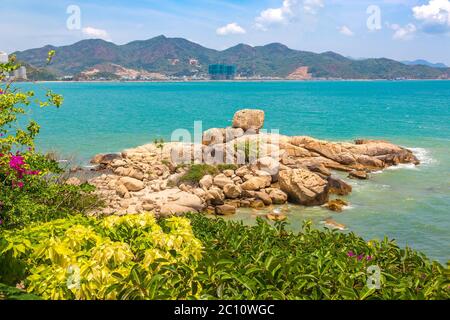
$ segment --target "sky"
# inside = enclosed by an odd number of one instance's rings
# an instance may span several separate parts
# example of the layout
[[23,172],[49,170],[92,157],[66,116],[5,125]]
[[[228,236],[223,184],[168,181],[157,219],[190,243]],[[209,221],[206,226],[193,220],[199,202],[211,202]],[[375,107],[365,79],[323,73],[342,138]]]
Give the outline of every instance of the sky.
[[450,66],[450,0],[217,0],[77,0],[0,0],[0,51],[10,52],[40,47],[49,44],[58,46],[71,44],[83,39],[100,38],[119,44],[124,44],[134,40],[144,40],[160,35],[185,38],[207,47],[222,50],[243,42],[253,46],[277,42],[282,43],[294,49],[318,52],[333,51],[349,57],[358,58],[384,57],[399,60],[425,59],[434,62],[442,62]]

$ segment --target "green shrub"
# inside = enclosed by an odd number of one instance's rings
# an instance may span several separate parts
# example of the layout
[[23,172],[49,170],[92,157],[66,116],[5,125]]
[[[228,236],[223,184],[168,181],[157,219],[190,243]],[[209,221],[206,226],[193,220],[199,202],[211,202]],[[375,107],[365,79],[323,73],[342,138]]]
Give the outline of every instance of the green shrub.
[[[388,240],[367,242],[353,234],[315,230],[307,222],[300,234],[285,232],[285,223],[277,223],[274,227],[261,220],[252,228],[239,223],[192,215],[187,218],[173,218],[157,222],[151,214],[144,214],[95,220],[78,216],[29,227],[19,231],[6,231],[0,238],[0,282],[11,285],[22,282],[28,292],[49,299],[261,299],[450,299],[448,269],[409,248],[401,249],[393,242]],[[368,289],[367,282],[369,265],[381,268],[380,289]],[[78,270],[79,287],[70,285],[74,270]]]
[[220,172],[217,168],[217,167],[206,164],[196,164],[191,166],[190,166],[187,172],[183,176],[180,181],[183,182],[193,183],[197,183],[206,175],[214,175],[218,173]]
[[237,170],[238,168],[239,167],[234,164],[218,164],[217,167],[220,172],[222,172],[228,170]]
[[[186,270],[195,270],[197,260],[201,259],[202,249],[201,242],[195,238],[188,219],[175,217],[165,220],[163,226],[157,224],[156,220],[152,214],[113,216],[100,220],[80,216],[57,220],[15,231],[5,231],[0,238],[0,281],[9,285],[22,282],[28,292],[39,295],[46,299],[103,299],[148,298],[161,297],[170,291],[168,298],[175,299],[190,296],[197,299],[197,290],[187,282],[187,276],[182,278],[184,289],[178,289],[170,279],[173,270],[181,266]],[[149,278],[155,283],[162,279],[160,293],[151,285],[143,287],[135,284],[140,281],[137,270],[146,274],[144,278]]]
[[26,301],[33,300],[41,300],[41,298],[37,296],[30,294],[27,293],[17,288],[8,286],[0,283],[0,300],[28,300]]
[[[47,90],[46,100],[42,101],[34,98],[34,91],[23,92],[17,88],[13,88],[11,82],[3,82],[5,73],[16,70],[19,66],[15,61],[15,56],[11,56],[9,62],[5,64],[0,64],[0,204],[0,232],[6,228],[19,228],[36,221],[45,221],[66,216],[68,214],[84,213],[102,204],[92,193],[93,189],[90,185],[74,186],[65,185],[61,178],[62,171],[57,162],[34,151],[35,139],[41,127],[33,119],[24,126],[19,125],[27,121],[25,116],[31,108],[41,108],[51,106],[60,107],[63,101],[62,97]],[[49,51],[47,60],[48,64],[55,55],[55,51]]]
[[[309,223],[305,224],[303,231],[298,235],[286,232],[282,222],[273,227],[260,219],[255,227],[245,226],[241,223],[209,219],[196,215],[190,217],[196,237],[202,241],[205,248],[204,258],[200,262],[197,272],[202,275],[201,280],[203,298],[213,299],[375,299],[450,299],[448,269],[435,262],[431,262],[421,254],[407,248],[402,250],[393,242],[388,240],[367,242],[353,233],[347,234],[338,232],[314,230]],[[381,270],[381,290],[372,290],[367,287],[367,267],[377,265]]]

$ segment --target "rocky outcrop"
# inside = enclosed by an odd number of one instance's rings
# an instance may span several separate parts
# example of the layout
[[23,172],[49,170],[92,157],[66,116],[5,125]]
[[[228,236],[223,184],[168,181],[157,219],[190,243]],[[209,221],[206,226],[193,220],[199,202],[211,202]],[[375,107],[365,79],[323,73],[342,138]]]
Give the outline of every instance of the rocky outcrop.
[[[102,214],[125,214],[151,211],[160,216],[180,215],[190,212],[207,212],[222,215],[234,214],[239,207],[259,209],[269,206],[284,204],[288,201],[297,204],[308,206],[324,205],[331,210],[341,211],[344,204],[333,200],[328,202],[330,194],[345,196],[352,192],[351,184],[335,176],[335,171],[345,171],[351,178],[368,179],[370,172],[403,163],[420,163],[411,151],[386,141],[374,140],[357,140],[353,143],[324,141],[305,136],[287,136],[278,134],[258,133],[264,124],[264,112],[260,110],[243,110],[236,113],[233,122],[233,128],[217,128],[204,131],[202,143],[196,144],[174,142],[150,144],[126,150],[119,154],[96,155],[91,162],[98,165],[95,178],[88,181],[95,186],[97,194],[105,199],[106,207]],[[183,177],[193,163],[205,163],[218,167],[195,182],[184,182]],[[82,182],[75,179],[69,179],[67,183],[76,185]],[[216,166],[224,163],[233,164],[232,166]]]

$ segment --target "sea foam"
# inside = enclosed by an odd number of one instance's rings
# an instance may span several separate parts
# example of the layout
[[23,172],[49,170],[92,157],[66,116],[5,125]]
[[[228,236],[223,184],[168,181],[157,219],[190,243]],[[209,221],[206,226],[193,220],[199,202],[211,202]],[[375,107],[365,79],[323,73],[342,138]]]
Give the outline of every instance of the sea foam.
[[[435,163],[436,161],[432,156],[430,151],[424,148],[407,148],[412,151],[415,156],[419,159],[421,167],[422,166],[427,166]],[[386,169],[387,170],[393,170],[406,169],[415,170],[420,168],[420,166],[417,166],[413,164],[400,164],[396,166],[392,166]]]
[[420,161],[422,165],[427,165],[434,164],[436,161],[432,156],[430,151],[424,148],[409,148]]

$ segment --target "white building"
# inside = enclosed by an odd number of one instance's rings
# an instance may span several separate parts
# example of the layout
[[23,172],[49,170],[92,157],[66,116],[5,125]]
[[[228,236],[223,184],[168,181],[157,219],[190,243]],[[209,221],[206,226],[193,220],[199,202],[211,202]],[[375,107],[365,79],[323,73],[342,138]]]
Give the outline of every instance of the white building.
[[4,52],[0,51],[0,63],[7,63],[8,61],[8,54]]
[[14,71],[13,75],[14,79],[19,80],[27,80],[27,73],[26,68],[25,66],[21,66],[21,67],[15,70]]

